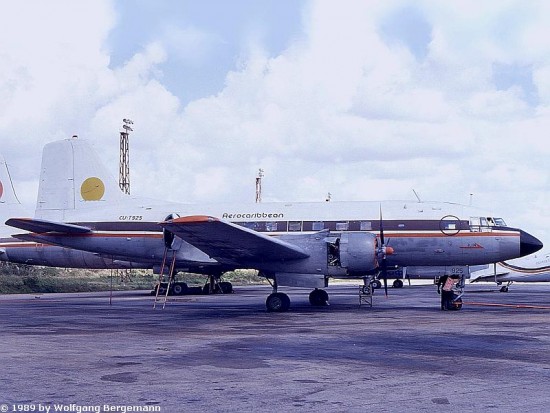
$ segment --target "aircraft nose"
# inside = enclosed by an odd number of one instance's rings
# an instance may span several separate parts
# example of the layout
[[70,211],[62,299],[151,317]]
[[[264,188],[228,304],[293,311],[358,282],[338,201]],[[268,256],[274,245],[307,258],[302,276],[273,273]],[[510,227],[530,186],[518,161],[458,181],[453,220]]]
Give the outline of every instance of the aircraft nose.
[[520,256],[522,257],[533,253],[539,250],[543,247],[543,243],[535,237],[524,231],[520,229]]

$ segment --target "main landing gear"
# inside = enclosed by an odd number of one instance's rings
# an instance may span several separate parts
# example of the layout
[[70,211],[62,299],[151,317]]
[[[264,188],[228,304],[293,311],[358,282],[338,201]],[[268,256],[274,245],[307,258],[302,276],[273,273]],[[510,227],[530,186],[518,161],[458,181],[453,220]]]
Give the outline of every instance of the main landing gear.
[[266,300],[266,305],[267,311],[272,312],[285,312],[289,310],[290,304],[290,299],[287,294],[275,292],[269,295]]
[[[266,307],[268,312],[285,312],[289,310],[290,306],[290,299],[287,294],[283,293],[277,292],[277,286],[276,282],[272,282],[273,292],[267,297],[266,302]],[[315,288],[310,294],[309,297],[309,301],[312,306],[324,306],[328,305],[328,301],[329,297],[328,293],[324,290]]]
[[512,281],[508,281],[506,285],[501,286],[500,290],[498,291],[503,292],[507,292],[509,291],[509,287],[512,283]]
[[[379,280],[376,279],[372,281],[372,285],[373,289],[378,289],[382,288],[382,282]],[[393,288],[402,288],[403,286],[404,285],[402,280],[400,279],[395,279],[393,283]]]

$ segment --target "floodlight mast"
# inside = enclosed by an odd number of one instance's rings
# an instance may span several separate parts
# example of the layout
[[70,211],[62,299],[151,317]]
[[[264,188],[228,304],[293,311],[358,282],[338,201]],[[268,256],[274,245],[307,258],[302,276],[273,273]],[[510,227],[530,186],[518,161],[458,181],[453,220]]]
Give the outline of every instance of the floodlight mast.
[[130,181],[129,158],[129,132],[134,130],[128,125],[132,125],[134,123],[131,119],[124,118],[122,128],[125,130],[120,132],[120,151],[119,174],[119,185],[121,190],[126,194],[130,194]]
[[259,171],[258,175],[256,178],[256,203],[261,203],[262,199],[262,179],[264,175],[264,170],[260,168]]

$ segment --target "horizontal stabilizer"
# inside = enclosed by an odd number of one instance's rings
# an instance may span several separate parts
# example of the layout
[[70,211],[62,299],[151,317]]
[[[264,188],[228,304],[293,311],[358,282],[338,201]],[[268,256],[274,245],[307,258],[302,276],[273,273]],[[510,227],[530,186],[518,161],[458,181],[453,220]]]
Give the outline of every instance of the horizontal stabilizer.
[[55,232],[60,233],[79,234],[92,233],[91,229],[86,227],[70,224],[49,221],[45,220],[28,218],[11,218],[6,221],[6,225],[7,225],[31,232],[40,233]]
[[187,216],[160,223],[162,227],[203,251],[212,258],[225,263],[246,263],[262,261],[279,261],[303,259],[309,256],[303,249],[298,246],[226,221],[221,221],[217,218],[206,216]]

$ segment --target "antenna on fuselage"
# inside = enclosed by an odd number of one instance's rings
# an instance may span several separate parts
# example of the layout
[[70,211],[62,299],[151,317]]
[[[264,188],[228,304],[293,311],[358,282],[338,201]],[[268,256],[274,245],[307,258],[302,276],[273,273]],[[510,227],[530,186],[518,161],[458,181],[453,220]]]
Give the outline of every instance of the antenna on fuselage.
[[415,190],[416,189],[412,189],[413,192],[419,203],[423,202],[421,200],[421,199]]

